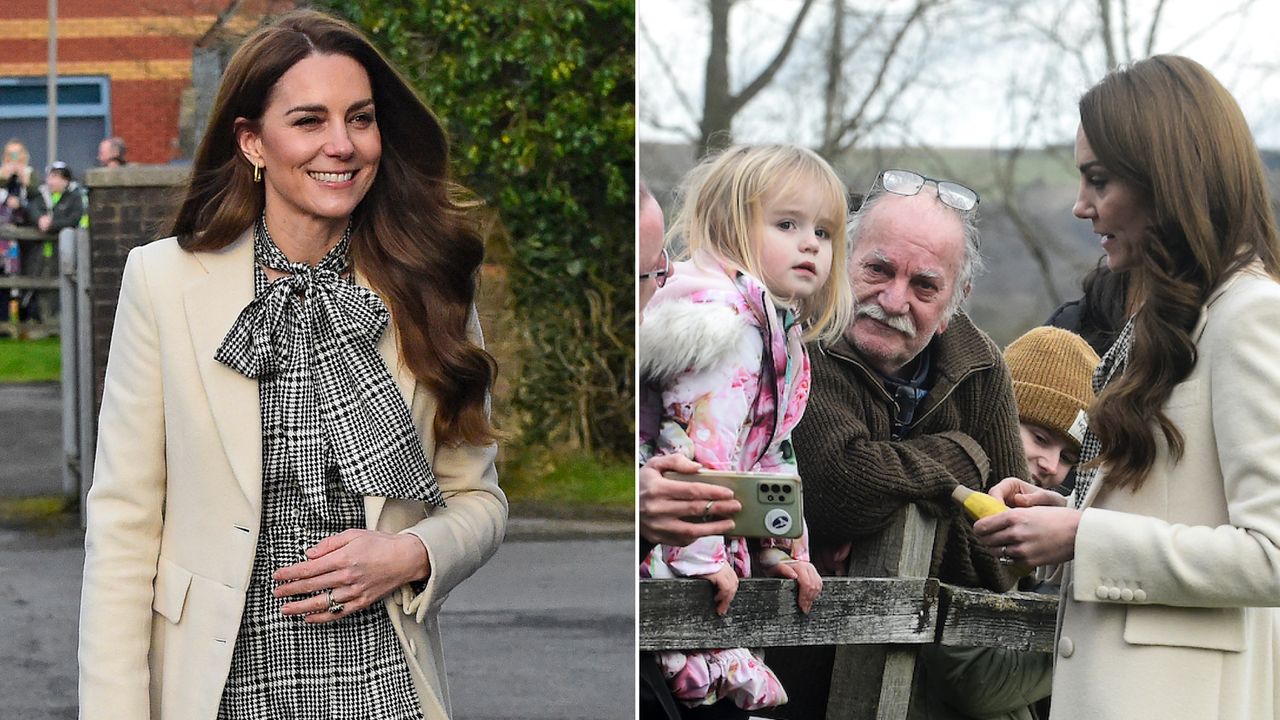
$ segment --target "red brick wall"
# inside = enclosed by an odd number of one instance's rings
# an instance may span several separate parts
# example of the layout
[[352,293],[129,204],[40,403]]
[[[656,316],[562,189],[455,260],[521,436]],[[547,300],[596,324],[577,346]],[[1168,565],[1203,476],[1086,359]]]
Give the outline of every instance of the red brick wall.
[[[58,70],[65,75],[107,75],[111,81],[111,131],[126,140],[129,161],[143,163],[166,163],[176,158],[182,93],[189,86],[193,44],[211,26],[216,15],[227,7],[227,0],[60,0],[58,8]],[[0,56],[0,77],[44,77],[47,73],[47,0],[0,0],[0,37],[5,51]],[[252,29],[266,10],[280,11],[293,6],[292,0],[251,0],[243,3],[232,27],[240,33]]]

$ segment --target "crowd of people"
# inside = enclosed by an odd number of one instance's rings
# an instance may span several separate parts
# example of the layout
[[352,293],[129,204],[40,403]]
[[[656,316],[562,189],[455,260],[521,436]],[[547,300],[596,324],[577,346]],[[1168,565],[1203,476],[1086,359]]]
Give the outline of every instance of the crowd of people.
[[[961,183],[898,169],[883,170],[846,214],[843,186],[822,158],[795,146],[735,146],[704,159],[676,189],[676,219],[664,233],[662,211],[644,187],[639,194],[640,281],[638,493],[641,577],[701,577],[712,583],[715,612],[729,611],[739,579],[760,574],[794,579],[802,612],[821,602],[822,577],[845,574],[855,543],[882,532],[908,503],[938,521],[930,575],[948,583],[1000,592],[1016,588],[1060,595],[1056,645],[1053,654],[994,648],[923,647],[918,668],[918,711],[931,718],[1094,720],[1143,717],[1246,720],[1280,713],[1280,465],[1273,456],[1280,430],[1280,240],[1260,156],[1238,104],[1206,69],[1185,57],[1164,54],[1111,71],[1082,97],[1074,155],[1080,179],[1074,215],[1091,223],[1105,257],[1084,282],[1084,294],[1001,350],[962,310],[982,270],[976,192]],[[793,650],[672,650],[640,655],[641,718],[825,717],[832,670],[831,648]],[[748,540],[734,534],[743,499],[719,485],[669,477],[700,470],[778,472],[799,477],[804,495],[803,531],[798,539]],[[1011,509],[974,522],[951,499],[958,486],[988,492]]]
[[[31,164],[30,151],[19,138],[11,138],[4,145],[0,165],[0,226],[30,227],[46,235],[55,236],[65,228],[88,227],[88,195],[86,187],[78,181],[66,162],[55,161],[48,165],[42,177]],[[56,274],[56,251],[52,239],[23,242],[8,236],[0,229],[0,274],[51,277]],[[50,302],[38,302],[41,291],[33,289],[15,289],[10,290],[13,320],[42,320]],[[101,167],[118,167],[124,164],[125,142],[117,136],[101,140],[98,150],[98,162]]]

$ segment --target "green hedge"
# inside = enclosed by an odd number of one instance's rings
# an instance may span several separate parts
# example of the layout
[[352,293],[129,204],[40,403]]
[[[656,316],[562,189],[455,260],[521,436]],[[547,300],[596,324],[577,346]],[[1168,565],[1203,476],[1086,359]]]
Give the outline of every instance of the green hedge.
[[634,0],[546,2],[451,0],[323,0],[312,4],[346,17],[363,28],[402,71],[446,124],[452,139],[455,174],[499,212],[506,241],[498,260],[506,264],[516,326],[522,335],[519,376],[514,380],[513,400],[519,444],[525,447],[572,448],[623,458],[633,453],[633,354]]

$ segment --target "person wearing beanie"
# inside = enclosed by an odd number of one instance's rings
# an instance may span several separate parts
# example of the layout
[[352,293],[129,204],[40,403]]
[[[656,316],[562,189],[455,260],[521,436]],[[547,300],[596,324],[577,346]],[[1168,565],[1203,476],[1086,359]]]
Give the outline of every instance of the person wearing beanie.
[[1010,373],[1018,411],[1020,432],[1032,481],[1049,489],[1062,485],[1078,459],[1087,421],[1086,411],[1093,401],[1092,374],[1100,359],[1084,339],[1072,332],[1054,327],[1043,326],[1032,329],[1009,345],[1003,354]]

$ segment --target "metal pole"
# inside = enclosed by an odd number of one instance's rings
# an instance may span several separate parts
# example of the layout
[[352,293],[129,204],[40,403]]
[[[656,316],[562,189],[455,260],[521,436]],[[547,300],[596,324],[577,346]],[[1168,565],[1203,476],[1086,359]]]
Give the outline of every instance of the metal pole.
[[79,467],[80,487],[80,517],[81,527],[85,526],[86,495],[92,483],[96,440],[96,420],[95,413],[96,397],[93,346],[91,267],[90,239],[89,233],[79,229],[75,234],[76,244],[76,336],[77,356],[75,361],[77,374]]
[[57,0],[48,0],[48,66],[47,89],[48,110],[47,127],[47,164],[51,164],[58,159],[57,145],[58,105],[57,101],[58,93],[57,50]]
[[78,228],[64,228],[59,235],[59,271],[60,311],[59,334],[60,338],[63,447],[63,492],[66,497],[79,499],[81,482],[80,476],[79,399],[77,331],[80,320],[77,316],[77,234],[86,234],[85,230]]

